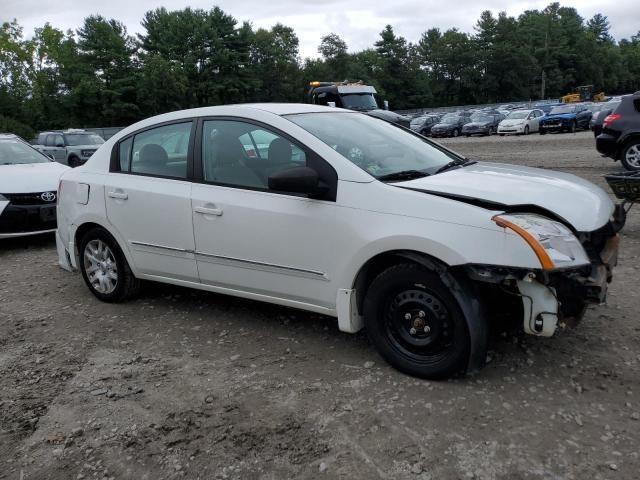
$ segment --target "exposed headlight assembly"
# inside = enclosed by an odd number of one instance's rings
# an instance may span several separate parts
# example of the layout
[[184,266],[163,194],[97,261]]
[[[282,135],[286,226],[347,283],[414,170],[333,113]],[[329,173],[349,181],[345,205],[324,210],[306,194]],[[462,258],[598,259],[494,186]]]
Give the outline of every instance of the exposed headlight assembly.
[[580,242],[566,226],[561,223],[539,215],[531,214],[501,214],[493,217],[493,221],[500,227],[508,228],[521,237],[534,251],[544,270],[577,266],[589,264],[590,260]]

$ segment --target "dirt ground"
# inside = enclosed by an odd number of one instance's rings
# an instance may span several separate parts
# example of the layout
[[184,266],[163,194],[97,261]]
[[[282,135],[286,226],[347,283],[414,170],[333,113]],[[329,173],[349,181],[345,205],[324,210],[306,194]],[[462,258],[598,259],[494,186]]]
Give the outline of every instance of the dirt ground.
[[[632,210],[623,237],[622,250],[607,304],[590,309],[581,325],[549,339],[498,337],[492,340],[487,368],[472,377],[443,382],[422,381],[401,374],[386,365],[363,336],[340,333],[334,319],[270,305],[169,286],[147,284],[140,298],[120,305],[101,304],[87,291],[80,277],[58,268],[53,237],[0,242],[0,479],[263,479],[310,478],[447,480],[452,479],[640,479],[640,311],[638,259],[640,252],[640,207]],[[572,172],[604,186],[602,174],[620,167],[596,154],[592,134],[586,133],[522,137],[442,140],[446,144],[473,159],[503,161]]]

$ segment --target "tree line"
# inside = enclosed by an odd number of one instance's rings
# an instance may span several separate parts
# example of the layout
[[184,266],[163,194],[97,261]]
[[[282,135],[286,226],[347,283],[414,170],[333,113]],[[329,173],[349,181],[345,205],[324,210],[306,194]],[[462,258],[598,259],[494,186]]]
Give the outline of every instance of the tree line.
[[122,22],[97,15],[88,16],[77,30],[64,32],[47,23],[27,38],[17,21],[3,23],[0,33],[0,131],[13,131],[29,138],[38,129],[90,126],[124,126],[148,116],[179,109],[242,102],[303,101],[305,88],[311,80],[361,80],[376,87],[382,98],[389,100],[392,109],[488,103],[557,97],[582,84],[593,84],[598,91],[617,93],[640,90],[640,34],[618,41],[611,36],[608,18],[598,13],[587,21],[574,9],[553,2],[542,10],[527,10],[517,17],[483,11],[471,33],[430,28],[414,43],[395,33],[391,25],[386,26],[373,46],[352,54],[344,40],[332,32],[321,39],[318,58],[299,58],[299,41],[293,28],[278,23],[269,29],[255,28],[248,22],[241,23],[218,7],[207,10],[186,8],[175,12],[160,8],[147,12],[141,21],[142,33],[130,36]]

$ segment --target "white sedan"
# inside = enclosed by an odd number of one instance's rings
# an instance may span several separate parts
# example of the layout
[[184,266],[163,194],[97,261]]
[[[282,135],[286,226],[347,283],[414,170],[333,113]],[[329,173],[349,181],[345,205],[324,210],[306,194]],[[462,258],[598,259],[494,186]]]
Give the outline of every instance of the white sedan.
[[0,134],[0,239],[54,232],[56,228],[56,200],[59,179],[69,168],[53,161],[17,136],[9,134]]
[[607,194],[593,184],[568,174],[523,167],[471,161],[409,131],[359,113],[334,108],[296,104],[257,104],[203,108],[169,113],[131,125],[104,143],[86,164],[63,175],[57,234],[59,262],[66,269],[80,271],[90,291],[102,301],[121,301],[136,293],[140,280],[151,280],[283,305],[337,317],[339,330],[354,333],[363,327],[383,357],[400,370],[423,378],[444,378],[483,364],[490,319],[507,318],[532,335],[550,336],[566,317],[580,318],[587,303],[603,301],[617,253],[617,232],[624,222],[623,210],[615,208]]
[[517,110],[510,112],[508,116],[498,124],[497,133],[502,136],[506,134],[527,135],[532,132],[537,132],[539,129],[539,123],[541,118],[545,115],[542,110],[535,109],[531,110]]

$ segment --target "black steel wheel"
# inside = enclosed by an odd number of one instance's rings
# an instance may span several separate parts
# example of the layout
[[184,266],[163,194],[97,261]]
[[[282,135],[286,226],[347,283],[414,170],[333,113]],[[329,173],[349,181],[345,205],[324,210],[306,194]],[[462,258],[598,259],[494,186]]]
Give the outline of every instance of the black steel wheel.
[[465,317],[458,303],[438,275],[417,264],[399,264],[384,271],[373,281],[368,291],[364,306],[365,327],[370,340],[389,363],[402,372],[422,378],[437,379],[447,378],[463,371],[467,365],[470,349],[470,339]]

